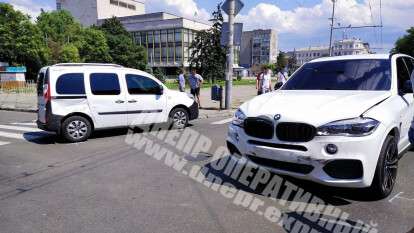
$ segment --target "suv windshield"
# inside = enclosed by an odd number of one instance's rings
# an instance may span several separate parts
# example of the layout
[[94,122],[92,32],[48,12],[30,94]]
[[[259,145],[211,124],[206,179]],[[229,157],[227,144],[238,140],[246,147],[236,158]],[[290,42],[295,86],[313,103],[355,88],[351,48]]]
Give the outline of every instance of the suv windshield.
[[367,90],[374,91],[389,90],[391,86],[391,66],[389,60],[369,59],[364,60],[342,60],[307,63],[298,70],[283,87],[282,90]]

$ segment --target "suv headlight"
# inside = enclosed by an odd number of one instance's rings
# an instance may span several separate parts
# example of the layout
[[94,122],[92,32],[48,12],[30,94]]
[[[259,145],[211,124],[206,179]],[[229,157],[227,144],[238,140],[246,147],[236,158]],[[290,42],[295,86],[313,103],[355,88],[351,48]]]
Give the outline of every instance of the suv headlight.
[[317,136],[349,136],[353,137],[366,136],[372,134],[378,126],[380,122],[376,120],[371,118],[366,118],[361,117],[357,118],[337,121],[326,124],[317,128]]
[[235,112],[232,122],[232,124],[237,126],[242,127],[244,126],[244,120],[246,119],[246,115],[239,109]]

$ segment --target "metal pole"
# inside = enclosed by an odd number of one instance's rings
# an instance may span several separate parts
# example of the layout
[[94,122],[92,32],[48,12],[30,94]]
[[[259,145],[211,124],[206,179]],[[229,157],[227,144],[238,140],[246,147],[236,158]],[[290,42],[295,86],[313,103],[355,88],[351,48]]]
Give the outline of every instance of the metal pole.
[[228,42],[227,51],[227,63],[226,80],[225,107],[228,110],[232,108],[232,82],[233,74],[234,52],[233,46],[234,36],[234,29],[235,7],[235,0],[230,0],[229,3],[229,15],[228,13],[229,20],[228,18],[229,28]]
[[335,10],[335,6],[336,0],[332,0],[333,3],[332,14],[331,20],[330,35],[329,52],[329,56],[332,56],[333,51],[332,50],[332,46],[333,32],[334,22]]

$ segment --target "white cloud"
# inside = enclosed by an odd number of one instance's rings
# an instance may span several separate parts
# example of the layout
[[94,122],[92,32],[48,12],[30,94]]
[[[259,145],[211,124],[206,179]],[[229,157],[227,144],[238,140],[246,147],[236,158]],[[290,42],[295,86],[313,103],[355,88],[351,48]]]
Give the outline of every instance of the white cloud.
[[210,13],[203,8],[199,7],[194,0],[145,0],[147,12],[164,11],[170,13],[174,13],[184,17],[192,19],[196,19],[204,21],[208,20],[210,17]]
[[[290,10],[281,10],[277,5],[264,3],[260,3],[248,11],[247,14],[238,16],[238,20],[244,22],[245,29],[264,28],[275,28],[281,33],[296,33],[300,35],[306,35],[312,33],[316,33],[323,29],[326,31],[330,23],[328,19],[331,15],[332,7],[332,0],[323,0],[319,3],[311,7],[300,7]],[[349,25],[357,26],[371,24],[379,24],[379,0],[364,0],[363,2],[355,0],[339,0],[336,6],[336,22],[344,26]],[[414,15],[414,0],[385,0],[383,3],[383,19],[384,25],[390,29],[402,30],[409,27],[411,23],[409,19]],[[369,3],[371,3],[373,17],[371,17]]]
[[31,16],[33,20],[37,18],[37,16],[41,13],[41,9],[46,10],[44,11],[49,11],[53,9],[50,5],[35,2],[32,0],[10,0],[9,3],[14,6],[14,8],[23,12]]

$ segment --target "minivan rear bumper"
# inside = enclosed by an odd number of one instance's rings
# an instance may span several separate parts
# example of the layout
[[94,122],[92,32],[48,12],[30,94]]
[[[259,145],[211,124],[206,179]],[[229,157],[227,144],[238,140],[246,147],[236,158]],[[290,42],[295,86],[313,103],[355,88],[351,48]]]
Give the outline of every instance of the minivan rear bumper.
[[37,122],[36,121],[38,128],[42,130],[55,132],[58,134],[60,133],[62,116],[60,116],[52,114],[48,114],[46,123],[40,122],[38,119]]

